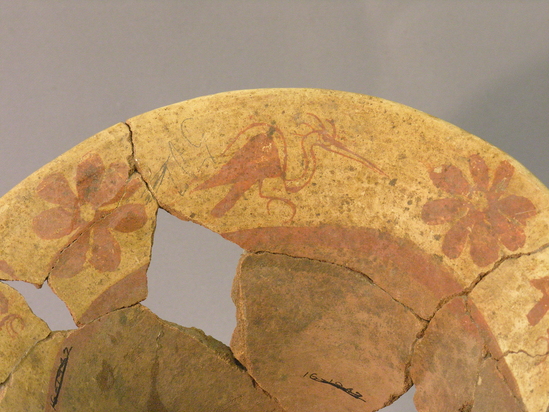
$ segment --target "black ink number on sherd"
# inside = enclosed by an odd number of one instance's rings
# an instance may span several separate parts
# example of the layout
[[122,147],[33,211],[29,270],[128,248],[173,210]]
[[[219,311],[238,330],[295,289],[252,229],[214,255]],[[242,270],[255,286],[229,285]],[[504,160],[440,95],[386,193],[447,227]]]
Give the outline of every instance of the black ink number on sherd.
[[312,373],[306,372],[302,377],[308,377],[313,381],[329,385],[334,387],[346,393],[354,398],[363,402],[367,402],[363,399],[362,400],[363,395],[359,392],[352,389],[354,388],[346,388],[341,382],[335,381],[334,383],[333,379],[327,380],[318,376],[317,373]]
[[72,348],[65,347],[62,352],[63,356],[60,359],[60,363],[56,373],[54,387],[54,394],[51,398],[51,405],[54,410],[58,402],[63,382],[64,377],[66,370],[69,358],[70,353]]

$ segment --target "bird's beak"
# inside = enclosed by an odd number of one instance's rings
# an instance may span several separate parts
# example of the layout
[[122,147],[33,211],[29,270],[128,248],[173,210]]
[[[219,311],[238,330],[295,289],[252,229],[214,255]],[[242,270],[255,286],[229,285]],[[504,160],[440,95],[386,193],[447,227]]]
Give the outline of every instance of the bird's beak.
[[365,158],[355,153],[349,149],[340,142],[334,140],[328,145],[321,144],[320,146],[326,150],[340,155],[360,163],[375,171],[384,176],[389,177],[386,173],[374,164]]

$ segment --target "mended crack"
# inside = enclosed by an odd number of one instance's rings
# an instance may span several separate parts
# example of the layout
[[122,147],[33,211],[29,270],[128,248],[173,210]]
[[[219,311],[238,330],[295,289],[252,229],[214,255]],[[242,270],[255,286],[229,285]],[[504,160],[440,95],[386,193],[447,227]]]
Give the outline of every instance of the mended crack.
[[159,200],[156,196],[150,184],[140,169],[138,161],[136,157],[136,152],[133,131],[130,125],[126,121],[125,124],[128,129],[129,133],[129,141],[131,149],[131,157],[128,162],[135,172],[140,176],[146,187],[149,197],[155,201],[159,208],[164,208],[162,209],[169,211],[162,206]]
[[505,262],[509,260],[517,260],[524,256],[530,256],[541,252],[548,248],[549,248],[549,243],[547,243],[538,248],[533,251],[514,254],[504,256],[495,263],[491,269],[478,275],[477,277],[465,290],[467,294],[471,293],[475,287],[489,275],[497,269]]
[[371,284],[383,292],[388,296],[395,302],[403,307],[418,319],[422,323],[428,322],[432,317],[428,319],[423,318],[418,314],[409,306],[401,302],[393,296],[387,291],[376,283],[374,280],[364,273],[352,268],[348,267],[344,265],[325,260],[318,259],[314,259],[309,257],[299,256],[294,256],[286,253],[269,251],[255,250],[257,251],[246,251],[247,254],[254,255],[268,254],[288,257],[294,259],[301,259],[306,260],[311,262],[315,262],[332,265],[339,268],[344,269],[367,279]]
[[549,350],[546,352],[542,354],[531,354],[525,350],[521,349],[517,350],[508,350],[503,353],[500,357],[496,358],[493,358],[498,361],[499,361],[503,359],[509,355],[514,355],[523,354],[533,359],[540,358],[546,358],[549,354]]
[[[501,355],[501,350],[494,337],[493,345],[497,345],[494,350],[490,350],[489,343],[483,335],[483,329],[477,322],[471,313],[470,306],[471,304],[469,296],[465,296],[465,310],[467,315],[475,326],[479,334],[483,341],[483,348],[484,356],[482,357],[477,370],[477,383],[475,387],[475,396],[479,386],[480,372],[483,364],[490,359],[494,359],[496,362],[496,367],[500,374],[503,380],[503,382],[517,403],[517,405],[521,405],[521,408],[525,409],[524,405],[520,398],[520,394],[518,393],[519,389],[516,381],[513,383],[508,380],[507,376],[500,368],[500,363],[504,356],[495,356],[494,351],[496,351]],[[509,368],[508,367],[505,363],[505,368]],[[513,380],[514,376],[512,376]]]
[[508,255],[504,256],[494,263],[492,267],[488,270],[479,274],[470,284],[459,292],[447,296],[439,301],[436,308],[431,317],[425,320],[430,321],[444,306],[457,297],[466,296],[472,293],[479,283],[480,283],[501,266],[505,262],[511,260],[517,260],[524,256],[529,256],[541,252],[549,247],[549,243],[547,243],[533,251]]

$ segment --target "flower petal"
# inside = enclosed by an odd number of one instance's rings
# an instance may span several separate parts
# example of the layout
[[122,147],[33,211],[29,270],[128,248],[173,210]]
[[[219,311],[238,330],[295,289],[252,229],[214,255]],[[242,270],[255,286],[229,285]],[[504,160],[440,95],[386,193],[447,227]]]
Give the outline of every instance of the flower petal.
[[61,173],[54,173],[45,177],[37,187],[37,193],[39,197],[51,203],[71,208],[75,208],[77,203],[77,198],[76,196],[70,187],[69,183],[65,176]]
[[59,252],[53,262],[53,267],[50,276],[62,278],[69,278],[74,276],[81,272],[86,261],[86,257],[89,247],[90,230],[86,230],[77,237],[76,240],[67,247]]
[[436,225],[444,223],[458,217],[461,211],[463,211],[466,206],[465,202],[459,199],[448,198],[444,199],[438,199],[427,202],[423,207],[422,212],[422,218],[425,223],[432,225]]
[[470,172],[476,185],[478,189],[484,191],[488,190],[489,182],[489,169],[485,162],[483,158],[477,154],[470,156],[469,161]]
[[498,240],[493,228],[486,220],[482,219],[477,221],[472,228],[470,238],[470,254],[472,259],[475,264],[481,267],[486,266],[496,261],[499,257],[499,245]]
[[84,159],[78,164],[76,178],[77,190],[79,198],[84,200],[97,206],[97,205],[91,201],[96,198],[96,193],[99,191],[105,170],[103,162],[100,156],[96,154],[90,153],[84,157]]
[[121,249],[119,244],[114,237],[106,224],[98,224],[94,229],[92,244],[92,255],[89,261],[92,266],[99,271],[105,272],[109,271],[113,271],[117,269],[121,260]]
[[79,214],[78,210],[69,210],[60,206],[55,208],[49,209],[42,212],[33,219],[33,230],[41,239],[58,239],[71,233],[76,229],[77,223],[77,219]]
[[124,188],[128,175],[129,169],[128,165],[121,163],[112,163],[105,172],[98,191],[92,196],[90,197],[89,202],[93,205],[97,207],[108,204],[112,204],[120,199],[125,190]]
[[491,210],[488,214],[489,221],[495,233],[503,245],[510,251],[515,251],[525,245],[526,238],[525,232],[522,227],[516,223],[514,223],[507,217],[503,215],[497,210]]
[[470,233],[471,228],[475,222],[473,217],[470,213],[457,221],[446,234],[443,241],[442,248],[443,253],[449,258],[454,259],[460,256]]
[[107,218],[109,221],[109,227],[120,232],[129,233],[137,230],[144,226],[148,219],[145,208],[142,204],[126,204],[114,210]]
[[122,200],[128,199],[139,189],[145,185],[142,180],[135,176],[134,176],[123,186],[119,190],[111,200],[103,204],[103,206],[115,203],[117,203]]
[[499,200],[495,203],[494,208],[498,210],[503,214],[512,219],[516,220],[525,226],[527,220],[537,214],[536,208],[530,200],[524,197],[515,195],[511,195]]
[[504,192],[507,188],[512,177],[514,173],[515,169],[508,161],[502,161],[497,168],[494,175],[494,179],[490,191],[496,193],[500,193]]
[[470,186],[460,169],[452,165],[445,165],[433,169],[430,173],[430,177],[435,186],[451,194],[459,194],[463,195],[469,192]]

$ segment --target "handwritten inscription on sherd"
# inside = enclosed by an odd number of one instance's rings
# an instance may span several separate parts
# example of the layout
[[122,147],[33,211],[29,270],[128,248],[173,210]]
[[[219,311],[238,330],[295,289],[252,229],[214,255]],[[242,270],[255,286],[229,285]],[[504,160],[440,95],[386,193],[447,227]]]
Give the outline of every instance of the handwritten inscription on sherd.
[[60,359],[60,363],[57,371],[55,381],[54,394],[51,398],[51,405],[54,409],[58,402],[63,382],[63,380],[72,348],[65,347],[63,350],[63,355]]
[[334,383],[333,379],[328,380],[321,378],[315,373],[310,373],[308,372],[303,375],[303,377],[308,377],[312,380],[316,382],[323,383],[334,387],[363,402],[367,402],[363,399],[362,400],[363,395],[359,392],[352,389],[354,388],[346,388],[341,382],[335,381]]

